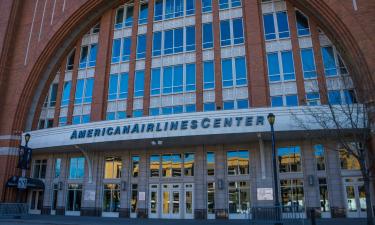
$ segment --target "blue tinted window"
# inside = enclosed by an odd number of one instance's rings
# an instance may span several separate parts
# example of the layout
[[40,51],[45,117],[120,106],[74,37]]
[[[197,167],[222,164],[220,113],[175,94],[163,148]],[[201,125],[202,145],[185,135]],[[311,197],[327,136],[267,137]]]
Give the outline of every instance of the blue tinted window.
[[307,93],[306,95],[307,105],[313,106],[318,105],[319,105],[320,101],[320,94],[316,92],[310,92],[312,93]]
[[247,77],[245,57],[239,57],[235,59],[236,78],[236,85],[243,85],[247,84]]
[[286,106],[298,106],[298,99],[297,95],[287,95],[286,98]]
[[163,107],[162,110],[162,115],[169,115],[173,113],[173,111],[172,107]]
[[146,2],[142,3],[141,2],[140,9],[139,20],[139,24],[143,24],[147,23],[148,11],[148,3]]
[[135,74],[134,96],[137,97],[143,97],[144,95],[144,71],[137,71]]
[[127,27],[131,27],[133,23],[133,13],[134,13],[133,11],[134,7],[132,6],[128,6],[126,7],[126,11],[125,26]]
[[186,27],[186,51],[194,51],[195,49],[195,27],[193,26],[188,26],[190,27]]
[[173,43],[174,45],[173,38],[173,30],[169,30],[164,32],[164,54],[172,54],[173,52]]
[[295,78],[294,69],[293,56],[291,51],[284,51],[286,52],[281,52],[282,63],[283,69],[283,74],[284,80],[294,80]]
[[125,119],[126,117],[126,113],[122,111],[121,112],[117,112],[117,119]]
[[173,109],[173,114],[178,114],[183,113],[183,106],[179,105],[181,106],[174,106]]
[[357,103],[357,101],[355,96],[355,92],[352,90],[346,90],[344,91],[345,99],[346,104],[350,104]]
[[153,56],[160,56],[161,54],[162,37],[162,32],[155,32],[153,35]]
[[184,14],[184,0],[175,0],[175,12],[174,16],[177,17],[183,16]]
[[231,45],[230,30],[230,21],[228,20],[223,20],[225,21],[220,21],[220,32],[221,42],[221,46],[226,46]]
[[145,58],[146,52],[146,35],[140,35],[138,36],[137,51],[137,59],[141,59]]
[[115,24],[115,29],[121,29],[122,27],[122,25],[124,17],[124,8],[120,7],[122,8],[117,9],[116,13]]
[[97,44],[91,44],[90,53],[89,62],[89,66],[92,67],[96,65],[97,48]]
[[195,0],[187,0],[186,3],[186,15],[193,15],[195,12]]
[[69,103],[70,95],[71,85],[71,81],[66,81],[68,82],[64,82],[63,92],[62,95],[61,106],[67,106]]
[[277,12],[276,14],[278,26],[279,38],[286,38],[290,36],[289,31],[289,29],[287,17],[287,13],[285,12]]
[[84,79],[78,79],[76,84],[75,97],[75,104],[78,104],[83,102],[83,98],[84,84]]
[[163,0],[155,0],[154,16],[154,20],[157,21],[162,20],[163,18]]
[[112,54],[112,63],[116,63],[120,61],[121,45],[121,39],[115,39],[114,41],[113,39]]
[[92,101],[92,96],[94,85],[94,78],[88,78],[87,80],[86,78],[85,93],[84,103],[91,103]]
[[160,114],[159,108],[150,108],[149,114],[151,115],[149,116],[156,116]]
[[276,36],[274,22],[273,14],[265,14],[264,16],[263,14],[264,27],[265,39],[268,40],[276,39]]
[[241,0],[231,0],[231,7],[236,7],[241,6]]
[[203,63],[203,74],[204,90],[210,89],[214,88],[214,66],[212,61],[208,61]]
[[122,57],[122,61],[128,61],[130,60],[131,44],[131,38],[129,37],[127,37],[123,39],[123,48]]
[[337,75],[336,63],[335,61],[334,52],[332,47],[322,47],[322,56],[324,65],[325,73],[326,76],[333,76]]
[[80,64],[79,67],[80,69],[85,68],[86,68],[87,64],[88,56],[88,46],[83,46],[82,45],[81,50]]
[[238,18],[240,19],[234,19],[233,22],[233,28],[234,44],[240,44],[244,43],[244,37],[243,26],[243,22],[242,18]]
[[226,110],[233,110],[234,108],[234,101],[224,101],[223,104],[223,109]]
[[196,68],[195,64],[187,64],[186,67],[186,91],[195,91],[196,85],[196,76],[195,71],[196,73]]
[[204,111],[215,111],[215,103],[204,103],[203,108]]
[[106,120],[115,120],[116,119],[115,116],[115,112],[107,112],[106,116]]
[[203,47],[204,49],[208,48],[212,48],[213,46],[213,36],[212,27],[212,23],[205,23],[207,24],[203,24]]
[[151,79],[151,95],[156,95],[160,94],[160,78],[161,72],[160,68],[154,68],[153,70],[152,68]]
[[171,67],[167,67],[163,68],[163,94],[168,94],[172,93],[172,82],[173,68]]
[[278,54],[276,53],[268,53],[267,56],[267,60],[269,80],[271,82],[280,81],[280,72],[279,65]]
[[183,28],[178,28],[180,29],[175,29],[174,32],[174,53],[184,52],[183,51]]
[[232,59],[223,59],[222,62],[222,81],[223,87],[232,87],[233,85],[233,81],[232,64]]
[[128,73],[123,73],[120,75],[120,79],[119,94],[119,98],[122,99],[129,97],[128,96],[128,77],[129,79]]
[[118,79],[118,75],[116,74],[111,74],[110,77],[109,81],[108,96],[108,100],[112,100],[117,99],[117,95]]
[[73,125],[80,124],[81,124],[81,116],[73,116],[72,119],[72,123]]
[[174,66],[173,75],[173,93],[181,93],[183,90],[183,67],[182,65],[180,66]]
[[66,126],[67,124],[67,117],[59,117],[59,125],[57,126]]
[[225,9],[229,8],[229,0],[219,0],[219,8],[221,9]]
[[341,98],[340,91],[328,91],[328,97],[329,103],[333,105],[337,104],[341,104],[342,103]]
[[301,52],[302,65],[304,77],[306,79],[310,78],[314,78],[317,76],[316,71],[315,63],[312,49],[302,49]]
[[89,123],[90,121],[90,115],[83,115],[82,118],[82,123]]
[[194,104],[188,104],[190,105],[186,105],[186,112],[188,113],[192,112],[196,112],[196,105]]
[[76,158],[70,158],[69,178],[72,179],[79,179],[84,177],[84,175],[85,159],[82,157],[78,157]]
[[174,0],[165,0],[165,17],[166,19],[171,18],[175,17],[174,16]]
[[309,35],[310,33],[309,25],[308,20],[302,13],[297,10],[296,13],[297,30],[298,36],[300,36]]
[[133,116],[134,118],[138,117],[142,117],[143,115],[143,110],[141,109],[137,109],[139,110],[134,110],[133,112]]
[[275,96],[271,97],[271,106],[274,107],[278,107],[283,106],[283,101],[282,96]]
[[240,99],[238,100],[237,101],[237,108],[240,109],[245,109],[249,108],[248,99]]
[[205,12],[211,12],[212,10],[212,0],[202,0],[202,10],[203,14]]

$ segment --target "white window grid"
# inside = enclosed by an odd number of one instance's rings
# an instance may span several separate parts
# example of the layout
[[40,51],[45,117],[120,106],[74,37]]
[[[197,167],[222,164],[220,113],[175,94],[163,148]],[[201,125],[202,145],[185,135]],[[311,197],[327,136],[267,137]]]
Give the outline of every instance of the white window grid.
[[[193,1],[191,0],[184,0],[183,3],[183,10],[184,11],[179,11],[180,14],[182,12],[182,15],[180,16],[174,16],[174,14],[177,12],[173,11],[171,14],[172,16],[170,18],[166,18],[167,14],[166,13],[166,2],[167,1],[163,0],[163,3],[161,19],[156,21],[157,22],[161,21],[172,20],[178,18],[186,17],[190,17],[195,15],[195,13],[191,14],[187,15],[187,11],[190,11],[188,10],[187,9],[187,1]],[[195,2],[194,3],[195,7],[194,9],[196,13],[197,8]],[[155,7],[155,5],[154,5],[151,7]],[[193,0],[194,2],[196,0]]]
[[[244,22],[243,17],[235,17],[230,19],[222,20],[219,22],[224,21],[229,21],[230,33],[230,39],[222,40],[220,35],[220,42],[225,41],[230,41],[230,45],[221,46],[225,48],[230,47],[232,47],[242,45],[244,45],[245,41],[244,30]],[[241,43],[235,44],[235,40],[238,40],[242,38],[235,38],[234,35],[234,20],[238,20],[236,19],[241,19],[242,21],[242,36],[243,42]],[[221,33],[221,30],[220,31]],[[203,39],[202,40],[203,42]]]
[[[244,0],[227,0],[227,3],[221,3],[220,5],[220,0],[219,1],[219,7],[220,11],[228,10],[234,8],[242,7],[242,1]],[[234,2],[238,2],[241,3],[237,6],[232,6],[235,4],[233,4]],[[221,8],[221,5],[225,5],[226,4],[229,6],[225,8]]]
[[[315,54],[313,48],[303,48],[305,49],[300,49],[300,56],[301,64],[304,80],[313,80],[317,79],[317,67],[315,58]],[[305,71],[303,67],[302,54],[302,50],[308,50],[306,49],[310,49],[312,53],[312,57],[314,62],[314,70],[311,70]],[[305,75],[305,73],[312,73],[310,72],[315,72],[316,75],[314,77],[310,77],[306,78]]]
[[[247,74],[247,69],[246,64],[247,66],[246,57],[244,56],[237,56],[239,57],[223,58],[221,60],[221,64],[222,64],[223,60],[231,60],[232,68],[232,85],[227,87],[224,87],[224,84],[223,86],[223,88],[229,88],[246,87],[248,85]],[[245,80],[246,80],[245,84],[242,84],[238,85],[237,82],[237,78],[236,63],[236,59],[241,59],[239,58],[244,58],[245,62]],[[223,78],[222,83],[222,85],[225,81],[229,81],[231,80],[224,80]],[[222,70],[222,66],[221,65],[221,71]],[[222,72],[223,75],[223,71],[220,72]]]
[[[271,76],[280,76],[280,80],[278,81],[270,81],[269,79],[269,83],[279,83],[288,82],[292,82],[296,81],[295,64],[293,54],[294,53],[290,50],[286,50],[286,51],[282,51],[272,52],[266,53],[269,54],[277,54],[278,58],[278,65],[280,73],[281,74],[275,74]],[[282,55],[283,52],[291,52],[292,54],[293,72],[294,73],[288,73],[284,72],[283,64]],[[285,75],[292,75],[290,74],[294,74],[294,79],[290,79],[286,80],[285,77]],[[268,57],[266,57],[267,59],[267,64],[269,67]]]
[[[265,39],[266,35],[264,32],[264,40],[267,42],[290,39],[290,30],[288,31],[289,33],[289,37],[287,37],[279,38],[280,34],[278,26],[278,22],[276,14],[280,12],[284,12],[287,13],[287,11],[283,10],[277,11],[273,10],[275,11],[269,13],[265,13],[262,15],[268,15],[272,14],[273,18],[274,24],[275,33],[269,33],[275,35],[275,39],[268,39],[267,41],[266,37]],[[265,29],[265,25],[263,17],[262,16],[263,26],[264,31]],[[288,17],[286,17],[287,23],[288,23],[288,27],[290,27],[290,25]]]

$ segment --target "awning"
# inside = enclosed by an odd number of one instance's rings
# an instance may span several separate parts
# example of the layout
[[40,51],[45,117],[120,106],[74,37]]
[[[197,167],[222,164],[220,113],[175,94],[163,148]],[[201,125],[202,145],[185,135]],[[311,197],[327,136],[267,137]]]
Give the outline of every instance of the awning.
[[[30,178],[26,178],[27,180],[27,189],[45,189],[45,186],[42,180],[38,179]],[[8,180],[6,184],[6,187],[15,188],[19,187],[18,186],[18,184],[19,176],[13,176],[9,179]]]

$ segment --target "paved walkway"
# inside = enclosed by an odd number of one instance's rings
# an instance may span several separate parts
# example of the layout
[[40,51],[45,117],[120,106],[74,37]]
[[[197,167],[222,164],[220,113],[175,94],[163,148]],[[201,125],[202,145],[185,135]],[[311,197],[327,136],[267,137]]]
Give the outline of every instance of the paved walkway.
[[[25,216],[20,219],[6,218],[0,218],[0,225],[118,225],[122,224],[131,225],[208,225],[212,224],[219,225],[259,225],[270,225],[273,223],[255,223],[248,220],[178,220],[172,220],[150,219],[133,219],[111,218],[89,217],[80,217],[60,216],[56,216],[37,215],[33,216]],[[317,225],[365,225],[366,223],[364,219],[317,219]],[[311,225],[309,220],[300,221],[290,222],[284,223],[284,225]]]

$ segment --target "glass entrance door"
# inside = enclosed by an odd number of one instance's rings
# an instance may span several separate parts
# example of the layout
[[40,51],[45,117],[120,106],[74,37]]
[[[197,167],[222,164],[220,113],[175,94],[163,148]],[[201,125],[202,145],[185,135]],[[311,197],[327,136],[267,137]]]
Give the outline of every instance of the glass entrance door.
[[162,187],[162,218],[175,219],[180,219],[181,217],[181,185],[179,184],[163,184]]
[[184,191],[184,218],[187,219],[194,219],[194,204],[193,199],[194,185],[192,184],[185,184]]
[[43,205],[44,191],[40,190],[34,190],[30,192],[29,205],[29,213],[32,214],[41,214],[41,210]]
[[155,184],[151,184],[150,186],[149,197],[149,218],[158,218],[160,217],[159,212],[159,205],[160,201],[158,201],[159,199],[159,185]]
[[362,178],[345,178],[344,185],[346,201],[347,215],[347,217],[357,218],[360,217],[366,217],[366,201],[365,190]]

